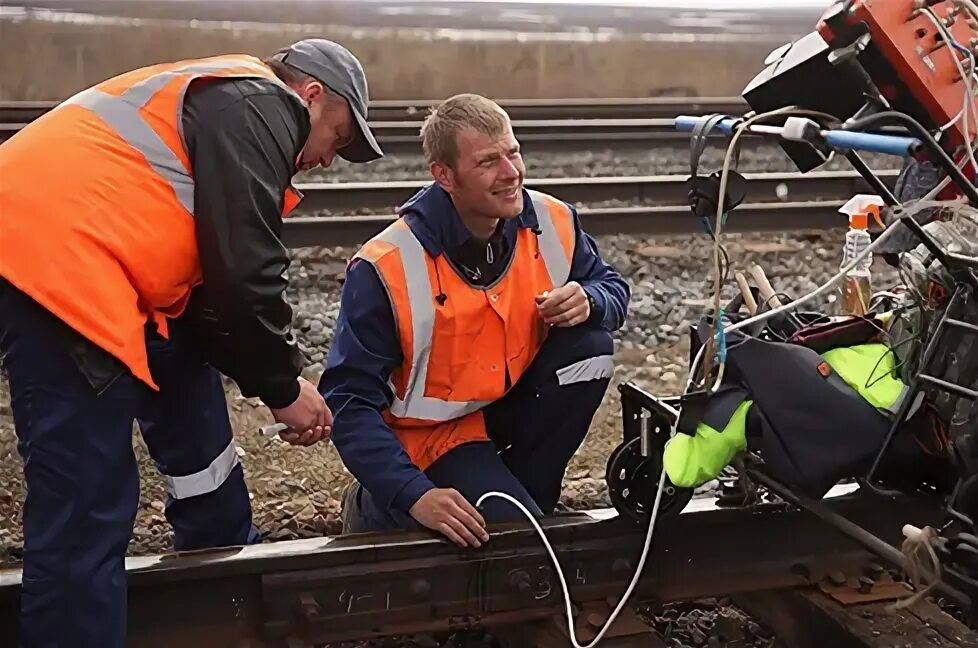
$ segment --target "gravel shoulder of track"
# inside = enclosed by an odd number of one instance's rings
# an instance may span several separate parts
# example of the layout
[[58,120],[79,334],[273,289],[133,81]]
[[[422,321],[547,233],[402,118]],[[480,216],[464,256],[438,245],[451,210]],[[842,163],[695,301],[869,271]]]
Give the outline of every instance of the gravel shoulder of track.
[[[595,416],[589,435],[567,469],[561,503],[571,509],[609,506],[604,480],[606,458],[621,439],[620,406],[616,385],[629,379],[655,394],[670,395],[680,393],[687,369],[688,345],[684,331],[698,318],[712,289],[711,247],[706,236],[648,237],[598,236],[599,251],[629,280],[632,290],[629,320],[616,335],[616,376]],[[228,404],[239,452],[250,489],[256,524],[272,540],[313,537],[340,531],[340,494],[351,478],[331,444],[299,449],[276,439],[263,438],[256,430],[273,419],[256,399],[244,399],[230,382],[227,389]],[[735,268],[743,271],[753,261],[764,267],[776,289],[795,296],[812,289],[837,270],[841,232],[800,235],[730,235],[724,239]],[[291,273],[295,284],[290,296],[297,306],[296,323],[300,344],[310,360],[305,375],[315,381],[321,372],[338,310],[342,271],[352,248],[318,248],[297,250]],[[0,389],[0,562],[21,558],[20,514],[24,495],[20,458],[17,452],[6,383]],[[170,529],[163,512],[165,498],[161,480],[134,425],[134,446],[138,459],[142,488],[130,554],[162,552],[170,548]],[[890,286],[896,278],[891,269],[876,261],[875,286]],[[733,296],[730,284],[723,291],[725,301]]]
[[[537,153],[529,146],[523,145],[522,155],[528,178],[593,177],[605,176],[688,175],[690,171],[690,147],[663,144],[651,146],[647,151],[598,148],[560,153]],[[317,169],[297,176],[296,182],[356,182],[430,180],[428,165],[420,152],[421,148],[419,141],[418,154],[389,155],[368,164],[351,164],[338,157],[328,170]],[[797,172],[798,170],[781,148],[775,145],[741,147],[737,168],[742,172]],[[719,142],[709,146],[704,150],[699,162],[699,173],[707,173],[721,169],[726,149]],[[873,170],[900,169],[902,158],[879,154],[864,154],[863,158]],[[852,167],[846,158],[836,155],[816,171],[852,171]]]

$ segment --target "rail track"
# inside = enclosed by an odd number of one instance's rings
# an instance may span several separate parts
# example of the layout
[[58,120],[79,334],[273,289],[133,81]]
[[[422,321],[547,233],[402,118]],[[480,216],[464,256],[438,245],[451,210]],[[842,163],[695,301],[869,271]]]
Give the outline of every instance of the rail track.
[[[563,615],[563,599],[557,576],[537,535],[526,523],[496,526],[489,544],[480,550],[463,550],[423,533],[364,534],[128,559],[130,640],[133,645],[301,646],[479,626],[508,627]],[[812,516],[784,503],[763,504],[747,508],[718,508],[711,500],[694,500],[681,515],[659,521],[650,556],[633,599],[672,601],[714,596],[820,591],[842,601],[854,599],[848,583],[857,583],[875,559],[864,549]],[[586,626],[586,613],[621,595],[633,573],[646,530],[603,510],[551,516],[544,521],[578,611],[578,622]],[[578,208],[585,227],[593,234],[633,233],[666,234],[698,231],[703,226],[688,212],[685,175],[627,178],[529,179],[526,184],[582,205],[616,200],[644,205]],[[305,184],[299,214],[285,221],[285,243],[291,247],[359,244],[394,220],[393,210],[425,183],[412,181],[391,183]],[[867,188],[858,173],[818,172],[809,174],[771,173],[748,174],[748,202],[732,213],[726,231],[813,229],[845,226],[836,210],[846,198]],[[873,497],[840,489],[826,501],[828,508],[896,546],[904,523],[940,525],[941,510],[921,499]],[[655,120],[672,122],[667,116],[640,114],[644,109],[696,114],[689,104],[638,101],[627,107],[610,102],[559,106],[563,110],[595,110],[595,140],[611,132],[612,120],[622,141],[635,137],[634,127],[653,134]],[[543,101],[506,106],[538,140],[522,138],[527,143],[579,139]],[[16,568],[0,569],[0,636],[5,644],[16,645],[21,571]],[[410,138],[419,106],[378,106],[391,130],[378,129],[382,137]],[[743,108],[705,102],[700,112],[737,112]],[[340,214],[358,210],[382,212],[363,216],[309,216],[325,210]],[[0,104],[0,122],[10,118],[9,106]],[[902,596],[898,585],[877,597]],[[896,171],[881,174],[892,187]]]
[[[661,97],[657,98],[577,98],[555,99],[502,99],[497,102],[505,108],[512,119],[527,120],[552,120],[574,118],[597,119],[635,119],[668,118],[678,114],[703,114],[713,112],[743,112],[747,106],[740,97]],[[377,121],[416,121],[423,118],[427,111],[438,104],[439,100],[377,100],[370,102],[369,117]],[[30,122],[60,103],[56,101],[0,101],[0,123],[14,124]]]
[[[593,149],[643,150],[657,144],[674,146],[689,140],[689,134],[674,129],[672,118],[626,119],[577,119],[556,120],[512,120],[514,132],[525,152],[541,152],[552,153]],[[371,128],[385,154],[396,155],[421,154],[419,134],[423,121],[371,121]],[[24,127],[27,123],[0,123],[0,143],[11,137]],[[759,138],[747,137],[750,142],[760,142]]]
[[[646,150],[654,146],[678,146],[689,141],[689,133],[675,130],[674,120],[677,115],[696,115],[710,113],[743,114],[749,107],[738,97],[692,98],[655,98],[558,99],[552,100],[512,99],[499,101],[509,113],[515,134],[526,152],[555,153],[580,150],[611,149],[621,151]],[[370,111],[371,128],[384,151],[390,155],[420,154],[419,133],[425,114],[438,100],[400,101],[373,101]],[[39,118],[59,103],[54,101],[0,102],[0,143],[11,137],[33,120]],[[776,146],[765,138],[747,135],[743,139],[743,148]],[[722,138],[720,133],[711,133],[710,137]]]
[[[584,204],[615,200],[632,203],[649,203],[667,205],[686,205],[688,193],[687,175],[657,175],[653,176],[624,176],[525,179],[525,186],[555,195],[569,203]],[[847,199],[855,193],[868,190],[868,186],[861,176],[853,171],[814,171],[806,174],[783,172],[743,173],[747,181],[747,202],[798,202],[828,199]],[[348,213],[352,210],[391,211],[431,181],[425,180],[352,183],[304,183],[296,186],[305,195],[300,207],[302,211],[328,210],[334,213]],[[892,186],[898,174],[896,170],[882,171],[880,177]]]
[[[660,235],[702,232],[703,224],[693,217],[685,203],[687,194],[686,176],[648,176],[627,178],[612,177],[526,180],[527,186],[554,194],[569,202],[579,204],[578,212],[586,229],[593,234],[637,234]],[[862,178],[855,172],[813,172],[808,174],[774,173],[744,174],[749,183],[746,202],[732,212],[724,228],[727,232],[813,230],[843,227],[846,222],[836,211],[853,194],[868,190]],[[296,215],[285,220],[284,242],[290,247],[356,245],[370,238],[394,220],[396,207],[427,183],[420,181],[373,183],[320,183],[297,185],[304,195]],[[645,204],[616,207],[588,207],[603,200]],[[309,216],[325,210],[338,214],[348,214],[352,211],[363,210],[378,213],[362,215]],[[894,171],[881,173],[882,179],[892,186],[898,173]]]
[[[704,231],[701,223],[693,217],[688,206],[663,205],[646,207],[634,206],[603,208],[580,208],[578,212],[584,228],[592,235],[632,234],[637,235],[667,235],[686,234]],[[827,230],[846,226],[837,211],[845,200],[827,200],[825,201],[778,203],[750,203],[741,205],[730,217],[723,229],[727,232],[780,232],[794,230]],[[361,244],[390,224],[396,217],[392,215],[365,215],[328,217],[293,216],[285,220],[282,241],[290,248],[325,246],[355,246]]]
[[[747,109],[741,98],[715,98],[585,99],[541,100],[523,99],[502,100],[501,104],[508,110],[513,123],[514,132],[527,152],[556,152],[593,149],[644,150],[655,145],[677,145],[689,140],[688,133],[676,131],[672,122],[677,114],[701,114],[712,112],[739,114]],[[396,155],[420,153],[419,132],[427,110],[438,103],[435,99],[418,101],[377,101],[372,104],[370,116],[372,130],[386,153]],[[26,125],[58,104],[52,101],[0,102],[0,142],[11,137]],[[745,142],[748,146],[764,141],[748,136]]]
[[[609,115],[636,114],[696,113],[716,110],[731,112],[744,109],[736,98],[681,99],[591,100],[564,100],[560,101],[512,100],[503,103],[521,117],[551,117],[576,111],[603,116],[595,119],[529,120],[513,122],[528,152],[537,146],[553,150],[560,147],[581,148],[593,142],[606,146],[647,148],[655,140],[688,140],[688,134],[674,131],[671,118],[613,118]],[[638,206],[597,208],[581,207],[581,215],[591,232],[669,234],[697,231],[701,228],[684,206],[688,190],[685,176],[660,176],[529,179],[527,185],[558,196],[571,203],[582,205],[611,201],[642,204]],[[834,209],[852,194],[869,189],[856,172],[814,172],[806,174],[788,173],[753,173],[744,175],[749,180],[747,204],[737,209],[727,231],[762,231],[796,229],[821,229],[841,223]],[[326,219],[299,216],[288,220],[286,238],[293,245],[354,245],[370,237],[391,221],[395,208],[422,187],[425,181],[351,183],[306,183],[299,187],[305,196],[298,214],[327,211],[336,214],[378,212],[382,215],[343,216]],[[374,123],[384,148],[418,151],[417,132],[421,122],[395,121]],[[37,117],[53,106],[54,102],[0,103],[0,121]],[[377,102],[377,110],[386,117],[413,117],[430,102]],[[879,175],[892,186],[897,174],[894,169]]]
[[[491,540],[483,548],[463,550],[425,533],[361,534],[128,559],[130,642],[140,646],[209,645],[232,646],[301,646],[470,627],[513,626],[562,614],[564,604],[559,579],[536,533],[524,522],[491,527]],[[712,499],[692,501],[683,513],[659,521],[651,552],[632,600],[665,602],[752,592],[814,588],[841,573],[854,583],[873,560],[861,547],[820,523],[816,517],[782,503],[766,503],[747,508],[717,508]],[[633,575],[646,528],[615,517],[612,510],[553,515],[543,521],[576,607],[582,612],[620,596]],[[917,500],[872,497],[838,488],[824,501],[829,508],[892,543],[898,543],[904,522],[938,523],[940,511]],[[0,571],[0,634],[8,645],[15,645],[21,572],[14,568]]]

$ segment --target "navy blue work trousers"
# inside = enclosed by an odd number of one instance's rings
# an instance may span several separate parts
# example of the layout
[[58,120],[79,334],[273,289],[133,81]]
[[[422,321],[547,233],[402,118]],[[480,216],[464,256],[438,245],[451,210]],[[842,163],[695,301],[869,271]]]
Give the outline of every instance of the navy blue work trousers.
[[[510,495],[535,516],[553,513],[558,502],[567,465],[584,440],[612,377],[613,337],[604,329],[582,327],[560,328],[554,327],[526,372],[506,395],[483,409],[489,442],[473,442],[456,447],[435,461],[425,472],[437,488],[453,488],[474,505],[485,492],[498,491]],[[356,504],[359,514],[345,518],[344,532],[356,532],[422,528],[407,511],[380,509],[366,489],[358,487]],[[480,511],[487,523],[526,520],[525,515],[509,502],[496,496],[483,501]]]
[[97,349],[10,284],[0,279],[0,356],[10,384],[12,410],[25,479],[23,584],[21,594],[20,645],[27,647],[117,648],[126,645],[127,586],[124,562],[138,505],[140,489],[132,438],[133,420],[137,420],[147,447],[167,486],[166,516],[172,527],[176,550],[246,544],[258,541],[243,473],[234,445],[220,374],[185,350],[179,323],[173,323],[169,342],[148,330],[147,335],[150,369],[161,391],[157,393],[138,380],[122,365]]

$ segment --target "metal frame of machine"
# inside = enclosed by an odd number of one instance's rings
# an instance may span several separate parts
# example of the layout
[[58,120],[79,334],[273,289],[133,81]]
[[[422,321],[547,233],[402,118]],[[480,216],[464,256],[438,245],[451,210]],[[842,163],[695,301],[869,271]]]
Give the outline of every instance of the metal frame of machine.
[[[878,470],[919,391],[948,394],[971,401],[978,400],[978,380],[949,378],[947,363],[936,362],[972,336],[978,341],[978,322],[966,321],[961,305],[978,299],[978,260],[945,249],[928,232],[918,215],[903,211],[904,204],[858,155],[858,150],[888,153],[934,164],[947,176],[939,199],[965,199],[972,208],[978,208],[978,189],[970,178],[978,168],[970,142],[978,132],[978,114],[972,81],[978,49],[978,6],[967,0],[839,0],[826,10],[813,33],[775,51],[742,94],[753,112],[742,116],[722,115],[677,118],[676,127],[692,132],[690,195],[692,212],[705,221],[715,211],[725,219],[744,198],[743,180],[730,167],[708,176],[698,174],[697,163],[705,135],[714,130],[739,135],[738,131],[775,138],[802,172],[816,168],[840,151],[884,200],[893,219],[889,227],[906,229],[954,279],[953,290],[936,310],[906,397],[866,475],[854,475],[865,497],[895,497],[878,482]],[[658,494],[664,445],[675,431],[680,409],[695,393],[661,399],[628,382],[620,388],[624,425],[623,442],[608,459],[607,480],[612,502],[620,513],[640,523],[655,524],[653,509],[661,516],[681,511],[692,493],[667,484]],[[951,463],[958,472],[954,490],[937,498],[946,515],[933,547],[942,562],[937,590],[978,616],[978,522],[959,506],[966,495],[978,505],[978,457],[961,458],[952,441]],[[905,557],[900,550],[764,473],[763,458],[751,453],[738,462],[740,477],[813,514],[889,562],[901,565]],[[789,108],[806,110],[811,114],[759,119],[757,115]],[[698,350],[696,331],[691,331],[691,355]],[[915,496],[933,500],[935,494],[921,489]]]

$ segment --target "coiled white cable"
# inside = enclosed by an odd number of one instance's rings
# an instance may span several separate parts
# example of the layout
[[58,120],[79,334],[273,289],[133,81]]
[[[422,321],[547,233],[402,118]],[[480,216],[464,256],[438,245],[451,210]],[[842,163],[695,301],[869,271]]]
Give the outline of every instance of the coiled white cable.
[[[666,477],[664,468],[661,472],[642,552],[633,577],[617,605],[600,631],[590,643],[584,647],[578,642],[572,621],[573,617],[569,590],[557,557],[542,528],[532,514],[517,500],[508,494],[495,491],[486,492],[476,501],[476,507],[480,507],[484,500],[490,497],[497,497],[508,501],[517,507],[527,518],[540,537],[557,572],[564,598],[568,632],[574,648],[592,648],[600,642],[629,599],[641,576],[650,548]],[[856,266],[859,262],[882,244],[898,227],[892,226],[885,229],[876,240],[823,285],[797,300],[723,328],[725,333],[734,331],[768,319],[802,305],[824,293]],[[690,367],[687,379],[687,389],[694,379],[695,373],[706,347],[701,345]],[[681,411],[670,408],[677,422]],[[676,434],[675,422],[670,431],[670,437]]]
[[[929,19],[945,40],[948,52],[960,76],[964,87],[962,112],[963,116],[963,124],[964,142],[968,157],[972,164],[974,169],[978,170],[978,159],[976,159],[969,127],[970,118],[978,117],[975,113],[976,109],[974,95],[970,80],[975,71],[976,63],[974,55],[971,50],[956,42],[953,36],[930,7],[923,7],[922,14]],[[959,58],[956,54],[957,47],[964,49],[971,64],[971,70],[966,74]]]
[[591,643],[583,646],[578,642],[572,621],[573,617],[569,590],[557,557],[543,530],[532,514],[517,500],[508,494],[494,491],[485,493],[477,500],[476,508],[488,497],[499,497],[512,503],[526,516],[539,535],[556,569],[564,597],[567,620],[568,635],[574,648],[592,648],[600,642],[611,626],[627,602],[639,580],[650,548],[654,528],[663,491],[666,473],[662,470],[652,510],[648,529],[639,561],[632,579],[615,608],[604,625]]

